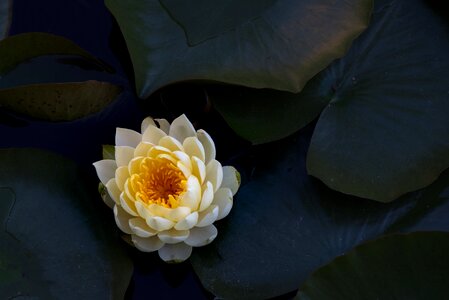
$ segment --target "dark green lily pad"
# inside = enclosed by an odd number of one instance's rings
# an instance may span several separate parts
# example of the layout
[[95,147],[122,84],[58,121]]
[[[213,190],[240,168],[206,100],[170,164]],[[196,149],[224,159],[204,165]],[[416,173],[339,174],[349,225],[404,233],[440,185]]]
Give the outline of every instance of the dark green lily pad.
[[10,110],[40,119],[52,121],[68,121],[80,118],[99,111],[113,101],[122,90],[120,87],[106,82],[92,81],[80,82],[36,84],[16,87],[4,89],[0,89],[0,106]]
[[386,236],[359,246],[343,256],[337,258],[329,264],[319,269],[303,284],[298,293],[297,299],[323,299],[335,300],[342,299],[346,300],[359,299],[373,300],[378,299],[414,299],[418,300],[433,299],[446,299],[449,294],[449,290],[447,270],[449,269],[449,233],[441,232],[417,232],[412,234]]
[[[234,200],[234,206],[229,216],[219,224],[218,236],[212,245],[194,250],[191,261],[196,272],[206,288],[218,297],[234,299],[264,299],[281,295],[294,290],[317,268],[348,251],[355,246],[367,240],[375,238],[387,232],[394,224],[401,231],[408,232],[418,220],[422,220],[435,209],[443,207],[449,208],[449,198],[445,199],[441,196],[449,186],[449,172],[445,173],[440,179],[425,190],[407,195],[394,202],[386,204],[350,196],[333,191],[307,175],[305,164],[308,139],[297,135],[275,143],[258,146],[250,155],[255,161],[251,176],[241,187]],[[434,222],[433,229],[449,231],[449,219],[445,216],[441,216],[439,222]],[[417,217],[399,225],[400,220],[407,218],[412,213]],[[444,200],[436,201],[436,197]]]
[[364,30],[368,24],[372,5],[372,0],[355,1],[305,0],[298,1],[282,0],[246,0],[242,1],[228,0],[217,2],[197,0],[187,2],[178,0],[144,1],[105,0],[106,4],[117,20],[125,37],[134,67],[137,90],[140,97],[145,98],[159,88],[174,82],[190,80],[209,80],[260,88],[271,88],[294,92],[299,92],[307,81],[331,62],[345,53],[352,40]]
[[0,40],[1,40],[7,36],[11,22],[12,16],[11,17],[12,11],[12,0],[4,0],[0,1]]
[[[419,0],[405,1],[376,1],[376,6],[370,26],[354,43],[347,55],[324,71],[334,80],[335,92],[332,99],[319,118],[309,149],[307,166],[310,174],[319,178],[331,188],[346,193],[383,202],[389,202],[408,192],[427,186],[437,178],[442,171],[449,167],[449,35],[449,25]],[[333,85],[321,87],[330,91]]]
[[115,235],[114,226],[109,209],[105,209],[104,205],[96,192],[86,184],[85,178],[74,163],[57,155],[40,150],[26,149],[1,149],[0,154],[0,218],[1,222],[0,241],[0,295],[6,299],[20,297],[46,299],[60,299],[69,297],[75,299],[123,299],[132,271],[132,264],[121,245],[119,237]]

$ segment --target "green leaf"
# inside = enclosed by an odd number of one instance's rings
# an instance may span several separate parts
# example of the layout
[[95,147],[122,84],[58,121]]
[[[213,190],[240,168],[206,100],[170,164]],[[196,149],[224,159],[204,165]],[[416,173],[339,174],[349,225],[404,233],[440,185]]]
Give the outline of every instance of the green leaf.
[[[313,178],[306,174],[305,158],[308,147],[308,139],[301,136],[295,135],[281,141],[256,147],[243,161],[256,161],[250,168],[250,177],[243,175],[244,181],[234,200],[234,206],[229,216],[218,224],[218,237],[211,245],[197,249],[192,253],[191,262],[203,285],[217,297],[235,299],[265,299],[281,295],[296,289],[314,270],[338,256],[346,253],[355,246],[365,241],[380,236],[394,227],[404,233],[416,228],[415,224],[429,217],[439,218],[426,226],[427,230],[440,230],[449,231],[449,221],[447,214],[449,207],[449,197],[445,198],[449,184],[449,171],[425,190],[407,195],[391,203],[385,204],[358,198],[339,193],[328,188]],[[441,212],[437,215],[431,214],[437,210]]]
[[[37,299],[60,299],[69,297],[75,299],[91,298],[102,299],[123,299],[132,271],[132,264],[126,254],[114,229],[112,213],[105,208],[95,189],[88,186],[83,175],[74,163],[57,155],[35,149],[1,149],[0,154],[0,242],[0,294],[5,298],[23,297]],[[109,215],[103,214],[107,210]]]
[[1,0],[0,3],[0,40],[1,40],[7,36],[11,22],[12,18],[12,0]]
[[103,159],[110,159],[115,160],[115,146],[113,145],[102,145],[102,155]]
[[4,74],[14,68],[15,66],[32,58],[44,55],[55,55],[59,54],[80,56],[96,64],[109,72],[113,72],[112,68],[83,49],[71,41],[63,37],[41,32],[32,32],[12,36],[0,41],[0,57],[2,58],[0,61],[0,75]]
[[365,29],[369,20],[372,4],[371,0],[356,1],[304,0],[300,1],[282,0],[238,0],[213,1],[197,0],[187,2],[179,0],[143,1],[106,0],[105,3],[117,20],[125,37],[134,67],[137,91],[141,98],[145,98],[159,88],[174,82],[190,80],[208,80],[236,84],[258,88],[271,88],[294,92],[299,92],[307,81],[330,63],[334,59],[343,55],[353,39]]
[[3,89],[0,89],[0,106],[10,110],[40,119],[55,121],[68,121],[80,118],[99,111],[113,101],[121,91],[121,88],[110,83],[91,80],[84,82],[56,83],[36,84]]
[[448,276],[449,262],[447,256],[449,252],[449,233],[437,232],[419,232],[403,235],[394,235],[386,236],[359,246],[343,256],[337,258],[327,265],[318,270],[303,284],[298,293],[297,299],[330,299],[334,300],[341,299],[347,300],[356,299],[446,299],[449,294]]
[[327,85],[327,91],[332,89],[332,81],[336,88],[332,99],[319,118],[308,153],[308,171],[333,189],[346,193],[383,202],[389,202],[408,192],[427,186],[437,178],[442,171],[449,167],[449,50],[449,26],[419,0],[406,1],[376,1],[376,7],[371,25],[355,42],[346,56],[329,67],[325,72],[334,79]]

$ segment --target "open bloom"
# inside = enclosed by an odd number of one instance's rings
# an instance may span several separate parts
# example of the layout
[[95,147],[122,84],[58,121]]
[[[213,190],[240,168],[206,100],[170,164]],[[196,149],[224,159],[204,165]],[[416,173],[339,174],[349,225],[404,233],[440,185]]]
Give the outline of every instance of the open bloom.
[[141,133],[129,129],[117,128],[115,140],[115,160],[105,159],[94,163],[99,178],[107,189],[110,199],[106,198],[105,202],[113,209],[117,225],[125,233],[131,235],[131,240],[137,249],[147,252],[158,251],[159,255],[164,261],[179,262],[189,258],[192,248],[207,245],[217,237],[217,230],[213,223],[227,216],[233,206],[233,197],[239,186],[239,175],[235,168],[227,166],[223,167],[215,158],[215,146],[210,136],[203,130],[196,131],[185,115],[181,115],[170,124],[164,119],[157,119],[158,127],[152,118],[146,118],[142,123]]

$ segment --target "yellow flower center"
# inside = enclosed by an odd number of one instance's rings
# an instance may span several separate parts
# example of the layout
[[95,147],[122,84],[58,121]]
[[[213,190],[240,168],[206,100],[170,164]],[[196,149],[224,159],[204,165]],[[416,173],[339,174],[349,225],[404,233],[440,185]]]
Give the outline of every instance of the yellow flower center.
[[177,167],[174,163],[167,159],[163,158],[146,157],[140,162],[140,173],[132,174],[130,179],[131,185],[136,193],[136,198],[148,204],[158,204],[170,208],[175,208],[179,206],[179,197],[186,189],[186,179],[182,172]]

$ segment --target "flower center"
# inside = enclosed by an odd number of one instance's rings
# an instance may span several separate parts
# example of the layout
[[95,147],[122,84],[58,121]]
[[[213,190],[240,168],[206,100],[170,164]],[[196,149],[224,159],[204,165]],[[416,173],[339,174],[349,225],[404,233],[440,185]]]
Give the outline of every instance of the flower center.
[[163,158],[159,158],[145,157],[140,164],[140,172],[132,175],[130,179],[131,181],[131,185],[135,192],[136,198],[148,204],[152,203],[161,205],[165,207],[176,208],[179,204],[178,198],[186,189],[186,179],[182,172],[177,167],[174,163],[167,159]]

